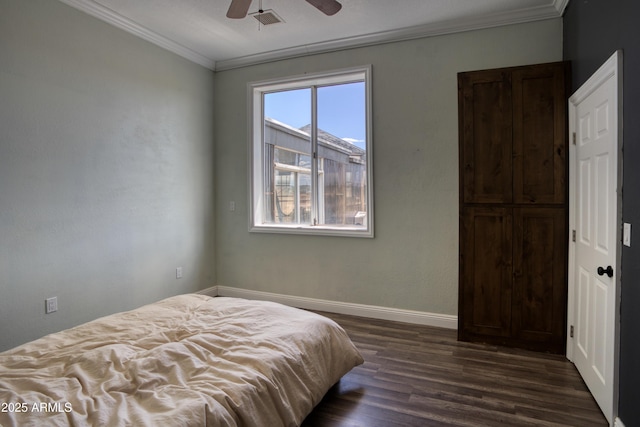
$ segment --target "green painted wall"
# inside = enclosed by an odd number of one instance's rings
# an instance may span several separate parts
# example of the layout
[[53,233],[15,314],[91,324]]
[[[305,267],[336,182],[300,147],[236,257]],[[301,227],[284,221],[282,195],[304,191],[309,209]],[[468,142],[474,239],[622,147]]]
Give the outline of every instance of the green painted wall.
[[[0,351],[41,336],[107,314],[128,309],[175,294],[198,290],[215,284],[214,255],[213,107],[214,73],[54,0],[0,0]],[[59,312],[44,315],[45,297],[58,296]],[[184,278],[176,281],[177,266],[184,267]]]

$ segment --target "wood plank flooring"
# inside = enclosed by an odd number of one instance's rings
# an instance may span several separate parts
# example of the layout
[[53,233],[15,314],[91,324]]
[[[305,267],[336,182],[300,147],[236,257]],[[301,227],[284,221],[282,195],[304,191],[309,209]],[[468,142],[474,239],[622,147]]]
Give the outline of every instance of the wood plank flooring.
[[574,366],[562,356],[492,346],[458,342],[454,330],[361,318],[330,313],[321,313],[342,325],[364,357],[366,363],[355,368],[330,390],[322,401],[306,419],[302,425],[306,427],[325,426],[399,427],[404,426],[507,426],[511,427],[528,426],[608,426],[607,422]]

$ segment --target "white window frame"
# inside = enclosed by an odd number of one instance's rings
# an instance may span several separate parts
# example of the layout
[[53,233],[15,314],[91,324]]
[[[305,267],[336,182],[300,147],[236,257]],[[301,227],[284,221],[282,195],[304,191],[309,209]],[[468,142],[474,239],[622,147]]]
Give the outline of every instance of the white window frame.
[[[249,232],[337,236],[374,238],[372,128],[371,65],[360,67],[254,82],[248,83],[248,128],[249,152],[249,228]],[[365,221],[366,226],[295,224],[273,224],[264,222],[263,196],[264,178],[264,109],[264,94],[270,92],[295,89],[313,86],[323,86],[363,81],[365,85],[366,131],[366,173],[367,177],[366,196],[367,211]],[[319,177],[317,161],[312,154],[312,186],[315,192],[321,191],[318,184]],[[317,150],[317,132],[312,129],[312,150]],[[312,122],[316,124],[316,99],[312,103]],[[323,213],[314,212],[313,217],[322,219]]]

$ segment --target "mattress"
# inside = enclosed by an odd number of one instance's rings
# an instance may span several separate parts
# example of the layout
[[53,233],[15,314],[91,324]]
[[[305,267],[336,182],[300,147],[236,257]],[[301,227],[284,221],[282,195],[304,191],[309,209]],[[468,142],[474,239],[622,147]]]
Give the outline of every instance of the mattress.
[[131,311],[115,314],[36,340],[0,354],[0,425],[5,426],[114,426],[123,425],[146,426],[298,426],[332,385],[364,360],[343,329],[333,321],[317,314],[270,302],[188,294],[173,297]]

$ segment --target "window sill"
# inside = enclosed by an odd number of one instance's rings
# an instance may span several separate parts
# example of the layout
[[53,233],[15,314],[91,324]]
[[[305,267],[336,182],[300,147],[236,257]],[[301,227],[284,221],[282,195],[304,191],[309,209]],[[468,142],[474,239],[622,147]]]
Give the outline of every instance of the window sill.
[[264,224],[258,226],[252,225],[248,231],[255,233],[287,234],[308,235],[333,236],[351,237],[370,238],[374,237],[372,229],[368,229],[364,227],[344,226],[333,226],[319,225],[315,226],[298,224],[292,225],[275,224],[275,225]]

